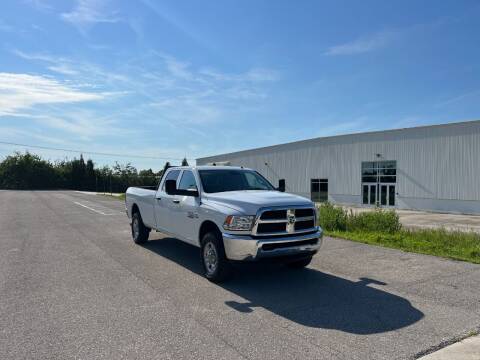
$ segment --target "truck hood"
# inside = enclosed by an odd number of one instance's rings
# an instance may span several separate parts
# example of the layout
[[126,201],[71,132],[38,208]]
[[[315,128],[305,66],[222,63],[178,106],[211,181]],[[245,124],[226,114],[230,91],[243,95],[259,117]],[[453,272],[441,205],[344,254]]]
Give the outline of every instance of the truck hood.
[[245,191],[234,191],[209,194],[202,199],[203,201],[207,201],[213,205],[216,203],[240,212],[247,215],[255,215],[260,208],[267,207],[298,206],[313,205],[311,201],[303,197],[291,194],[275,191],[253,190],[249,190]]

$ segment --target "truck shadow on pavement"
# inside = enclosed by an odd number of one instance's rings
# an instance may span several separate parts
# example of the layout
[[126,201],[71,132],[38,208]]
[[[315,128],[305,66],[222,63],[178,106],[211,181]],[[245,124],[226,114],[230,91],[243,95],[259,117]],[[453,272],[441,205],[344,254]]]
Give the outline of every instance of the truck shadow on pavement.
[[[386,283],[368,278],[361,278],[356,282],[309,268],[294,270],[280,264],[264,263],[253,263],[249,264],[236,264],[233,278],[225,283],[211,286],[220,286],[246,300],[244,303],[233,300],[224,303],[238,312],[249,313],[259,306],[279,316],[299,324],[309,327],[331,329],[362,335],[380,333],[396,330],[413,324],[425,317],[423,313],[411,305],[408,300],[380,289]],[[147,242],[143,247],[172,261],[199,275],[203,272],[198,248],[171,238],[164,238]]]

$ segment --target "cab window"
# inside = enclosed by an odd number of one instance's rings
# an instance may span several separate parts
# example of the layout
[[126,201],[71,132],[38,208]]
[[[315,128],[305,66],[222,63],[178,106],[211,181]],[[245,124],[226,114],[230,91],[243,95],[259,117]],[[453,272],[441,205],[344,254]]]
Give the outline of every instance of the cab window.
[[197,190],[197,188],[195,178],[192,171],[186,170],[185,170],[182,175],[178,188],[180,190]]

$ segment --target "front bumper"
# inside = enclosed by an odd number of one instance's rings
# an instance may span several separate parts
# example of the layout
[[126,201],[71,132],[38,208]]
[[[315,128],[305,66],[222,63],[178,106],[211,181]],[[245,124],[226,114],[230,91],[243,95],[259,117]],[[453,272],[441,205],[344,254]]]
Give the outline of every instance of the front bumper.
[[270,238],[256,238],[246,235],[238,235],[223,233],[223,239],[225,251],[227,258],[231,260],[257,260],[262,258],[285,257],[305,254],[306,255],[316,253],[322,245],[323,239],[323,231],[319,228],[316,232],[308,234],[299,234],[286,237]]

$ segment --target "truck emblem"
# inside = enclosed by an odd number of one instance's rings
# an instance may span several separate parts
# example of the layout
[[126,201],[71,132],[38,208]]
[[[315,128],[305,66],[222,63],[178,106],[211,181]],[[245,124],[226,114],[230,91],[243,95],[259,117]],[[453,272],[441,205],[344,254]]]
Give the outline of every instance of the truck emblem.
[[295,221],[296,223],[295,210],[293,209],[288,209],[287,212],[287,219],[286,229],[287,233],[294,233],[295,231]]
[[296,218],[294,214],[288,214],[287,219],[289,224],[294,224],[296,222]]

